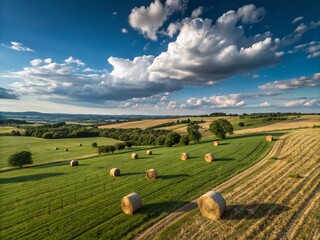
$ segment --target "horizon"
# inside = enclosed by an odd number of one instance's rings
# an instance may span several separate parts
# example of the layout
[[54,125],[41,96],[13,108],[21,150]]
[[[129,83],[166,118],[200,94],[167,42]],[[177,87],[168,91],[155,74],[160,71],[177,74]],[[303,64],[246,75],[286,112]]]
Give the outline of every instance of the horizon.
[[156,0],[149,1],[143,0],[125,3],[81,0],[74,5],[74,1],[48,1],[34,0],[27,2],[20,0],[0,0],[1,43],[0,50],[0,112],[34,112],[54,114],[175,116],[205,115],[215,112],[224,112],[228,114],[283,112],[320,113],[320,39],[320,21],[317,9],[319,4],[314,1],[300,2],[284,1],[280,3],[276,1],[261,2],[257,1],[218,1]]

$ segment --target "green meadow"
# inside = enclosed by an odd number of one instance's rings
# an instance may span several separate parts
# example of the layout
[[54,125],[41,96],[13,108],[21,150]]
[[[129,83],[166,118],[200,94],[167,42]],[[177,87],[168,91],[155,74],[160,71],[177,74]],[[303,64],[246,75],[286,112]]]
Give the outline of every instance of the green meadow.
[[[212,147],[210,139],[204,140],[200,143],[187,146],[165,147],[150,147],[154,154],[149,156],[145,154],[146,147],[134,148],[128,151],[82,160],[78,167],[71,167],[65,162],[10,171],[0,173],[1,192],[0,199],[1,204],[0,217],[1,239],[130,239],[143,230],[173,210],[190,201],[247,168],[262,159],[271,148],[275,142],[266,142],[264,136],[268,133],[234,136],[222,141],[218,147]],[[74,139],[50,140],[18,137],[13,141],[7,141],[9,137],[1,138],[1,149],[8,149],[5,155],[9,155],[10,142],[19,148],[10,151],[26,150],[24,146],[29,146],[29,150],[34,151],[35,163],[47,162],[49,158],[53,160],[69,157],[65,155],[57,155],[53,149],[56,145],[63,147],[68,146],[72,151],[63,154],[87,155],[94,152],[89,144],[94,141],[112,141],[108,139]],[[120,208],[121,197],[136,191],[142,198],[143,208],[134,215],[125,215]],[[159,178],[155,180],[147,180],[144,173],[151,168],[155,168],[159,174]],[[109,170],[114,167],[121,169],[121,176],[115,178],[109,176]],[[215,156],[215,161],[210,163],[203,160],[204,154],[211,151]],[[188,152],[192,158],[182,162],[179,158],[181,152]],[[139,159],[134,160],[130,158],[131,151],[139,153]],[[273,135],[277,138],[284,132],[274,132]],[[79,148],[79,142],[85,145]]]
[[[97,153],[97,149],[92,147],[90,143],[95,142],[99,145],[112,145],[118,141],[113,139],[107,138],[98,137],[92,138],[77,138],[55,139],[47,139],[31,137],[15,136],[0,136],[0,170],[8,166],[7,160],[9,156],[17,152],[22,151],[28,151],[32,152],[33,156],[33,160],[34,164],[39,164],[48,163],[56,161],[70,160],[74,158],[79,158],[83,157],[90,156]],[[66,147],[69,151],[65,152]],[[58,146],[58,150],[54,149]],[[82,145],[80,148],[80,142]]]

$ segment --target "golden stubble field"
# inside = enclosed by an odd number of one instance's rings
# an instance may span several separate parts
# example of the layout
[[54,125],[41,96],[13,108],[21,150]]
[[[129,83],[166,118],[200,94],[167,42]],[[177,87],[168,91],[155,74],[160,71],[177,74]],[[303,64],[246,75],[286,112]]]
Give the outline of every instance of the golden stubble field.
[[[221,192],[227,201],[228,209],[220,221],[216,222],[202,217],[197,207],[196,200],[169,215],[138,237],[138,239],[151,239],[155,238],[164,239],[320,239],[320,210],[319,206],[320,194],[320,177],[319,173],[320,167],[320,129],[302,129],[283,136],[276,144],[274,148],[265,159],[249,169],[217,187],[213,190]],[[277,160],[271,160],[270,157],[277,157]]]

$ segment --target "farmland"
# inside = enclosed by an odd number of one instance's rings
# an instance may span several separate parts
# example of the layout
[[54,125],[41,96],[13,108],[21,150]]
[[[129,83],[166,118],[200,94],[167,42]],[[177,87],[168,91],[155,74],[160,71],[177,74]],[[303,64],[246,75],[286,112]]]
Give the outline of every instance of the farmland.
[[320,223],[319,200],[319,160],[320,150],[319,129],[303,129],[289,134],[279,141],[279,151],[274,153],[274,158],[262,162],[245,174],[237,176],[231,181],[216,187],[215,190],[220,191],[224,196],[228,205],[227,211],[219,222],[211,221],[202,217],[197,208],[191,211],[165,229],[157,238],[162,239],[319,239],[320,235],[318,227]]
[[[116,239],[131,238],[157,221],[173,210],[197,197],[213,187],[238,174],[261,159],[275,142],[266,142],[264,138],[265,134],[233,136],[221,142],[220,147],[211,147],[211,139],[204,140],[200,143],[169,148],[159,147],[151,147],[155,155],[147,156],[141,148],[131,149],[139,154],[139,159],[131,160],[129,152],[80,160],[80,167],[70,167],[66,162],[50,165],[46,165],[1,173],[0,177],[1,189],[1,206],[0,213],[1,239],[42,239],[46,238],[55,239],[94,239],[98,238],[107,239]],[[46,162],[48,158],[48,151],[62,141],[75,144],[78,156],[90,154],[88,151],[80,152],[79,141],[86,145],[94,141],[90,138],[85,142],[81,139],[48,140],[42,139],[33,139],[38,143],[34,147],[34,151],[43,149],[43,155],[38,155],[38,162]],[[136,192],[141,195],[143,203],[143,209],[130,217],[120,211],[120,198],[132,192]],[[152,181],[146,179],[145,173],[148,168],[154,168],[158,170],[160,178]],[[114,166],[121,170],[122,176],[115,178],[108,177],[108,171]],[[203,160],[203,155],[208,152],[214,152],[216,159],[213,163],[208,163]],[[9,143],[19,146],[24,141],[18,142],[21,137],[17,137],[14,141],[3,141],[8,145],[1,147],[10,149]],[[179,154],[186,150],[191,156],[190,160],[184,161],[179,160]],[[274,137],[279,138],[284,132],[274,132]]]
[[[74,158],[90,156],[97,153],[96,148],[92,148],[91,143],[96,141],[100,145],[114,144],[119,141],[112,139],[99,137],[93,138],[84,138],[50,139],[45,139],[32,137],[12,136],[0,136],[0,169],[7,167],[7,158],[16,152],[21,151],[32,151],[34,164],[39,164],[48,163],[56,161],[70,160],[70,159]],[[68,152],[64,151],[65,148],[68,148]],[[59,150],[55,150],[55,146],[59,148]],[[80,142],[83,146],[79,147]]]

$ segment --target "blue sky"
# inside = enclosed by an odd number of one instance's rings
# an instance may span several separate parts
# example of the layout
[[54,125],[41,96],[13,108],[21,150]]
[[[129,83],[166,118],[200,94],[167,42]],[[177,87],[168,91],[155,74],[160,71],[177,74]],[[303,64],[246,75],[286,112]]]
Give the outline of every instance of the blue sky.
[[0,0],[0,111],[30,111],[74,113],[123,114],[204,114],[214,112],[241,113],[282,111],[319,112],[320,100],[320,20],[318,12],[319,4],[314,1],[209,1],[201,0],[107,1],[81,0],[77,1],[29,0]]

